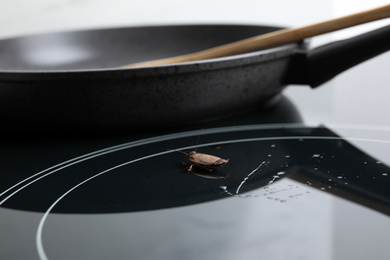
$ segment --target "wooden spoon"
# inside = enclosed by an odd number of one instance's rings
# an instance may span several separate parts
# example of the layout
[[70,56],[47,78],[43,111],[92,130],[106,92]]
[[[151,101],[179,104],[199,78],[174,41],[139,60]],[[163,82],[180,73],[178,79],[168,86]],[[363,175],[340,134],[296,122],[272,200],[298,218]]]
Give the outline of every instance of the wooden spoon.
[[298,28],[285,29],[253,37],[201,51],[189,54],[173,57],[137,63],[121,66],[121,68],[126,68],[154,66],[185,62],[215,58],[253,51],[272,46],[289,43],[305,39],[311,37],[346,28],[365,23],[381,19],[390,17],[390,5],[387,5],[368,10],[350,15]]

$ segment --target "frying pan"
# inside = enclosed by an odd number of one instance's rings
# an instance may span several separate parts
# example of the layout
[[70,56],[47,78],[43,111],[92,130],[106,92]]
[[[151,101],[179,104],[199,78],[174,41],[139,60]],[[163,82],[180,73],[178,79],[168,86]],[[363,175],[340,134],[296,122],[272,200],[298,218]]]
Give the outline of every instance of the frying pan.
[[307,48],[307,41],[291,43],[263,50],[215,59],[152,67],[130,68],[117,68],[121,65],[185,54],[280,29],[276,27],[245,25],[176,25],[105,29],[37,35],[0,40],[0,121],[6,124],[23,127],[27,126],[54,131],[126,131],[146,128],[173,127],[232,115],[257,107],[272,104],[288,84],[320,85],[348,68],[388,50],[390,46],[390,26],[385,27],[344,41],[336,42],[314,49]]

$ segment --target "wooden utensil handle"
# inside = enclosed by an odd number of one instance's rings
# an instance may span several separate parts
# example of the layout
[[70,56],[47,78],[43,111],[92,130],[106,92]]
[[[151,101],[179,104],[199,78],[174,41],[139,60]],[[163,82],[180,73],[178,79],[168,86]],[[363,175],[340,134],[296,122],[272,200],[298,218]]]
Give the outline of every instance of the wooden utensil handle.
[[289,43],[302,40],[311,37],[327,33],[365,23],[390,17],[390,5],[387,5],[368,10],[350,15],[298,28],[286,29],[281,30],[245,39],[205,50],[189,54],[173,57],[121,66],[123,68],[154,66],[193,61],[215,58],[253,51],[277,45]]

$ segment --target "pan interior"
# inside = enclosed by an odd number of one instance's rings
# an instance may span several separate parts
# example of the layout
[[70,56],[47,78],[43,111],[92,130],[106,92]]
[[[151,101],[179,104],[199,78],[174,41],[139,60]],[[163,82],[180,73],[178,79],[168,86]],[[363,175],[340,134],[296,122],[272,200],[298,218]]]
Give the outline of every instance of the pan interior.
[[281,28],[262,26],[234,25],[180,25],[176,26],[158,26],[105,29],[57,33],[19,37],[0,41],[0,71],[19,70],[70,70],[111,68],[131,63],[168,57],[194,52],[276,30]]

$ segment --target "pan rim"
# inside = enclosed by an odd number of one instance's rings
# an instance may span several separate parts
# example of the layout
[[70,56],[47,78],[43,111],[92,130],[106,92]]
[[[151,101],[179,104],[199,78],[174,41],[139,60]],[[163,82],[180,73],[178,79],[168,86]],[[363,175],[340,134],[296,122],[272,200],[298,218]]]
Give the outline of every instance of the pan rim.
[[[200,71],[222,69],[231,67],[242,66],[264,62],[277,58],[283,58],[290,55],[302,43],[295,42],[291,43],[251,52],[240,54],[210,59],[164,65],[153,66],[134,68],[127,68],[113,67],[109,68],[63,69],[48,70],[44,69],[40,70],[10,69],[0,69],[0,80],[21,80],[39,77],[39,79],[46,78],[68,77],[71,74],[78,78],[84,75],[101,75],[97,78],[105,78],[105,75],[111,75],[118,73],[124,76],[140,76],[167,75],[171,74],[201,72]],[[120,27],[100,28],[85,30],[79,30],[28,35],[17,37],[13,37],[5,39],[0,39],[0,41],[39,35],[46,35],[58,33],[65,33],[120,29],[131,28],[161,27],[211,26],[232,26],[255,27],[265,27],[277,29],[283,29],[283,27],[255,24],[189,24],[171,25],[158,25],[136,26]],[[23,75],[23,79],[19,78]]]

